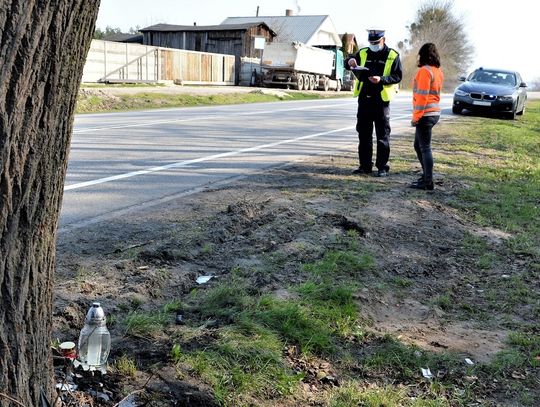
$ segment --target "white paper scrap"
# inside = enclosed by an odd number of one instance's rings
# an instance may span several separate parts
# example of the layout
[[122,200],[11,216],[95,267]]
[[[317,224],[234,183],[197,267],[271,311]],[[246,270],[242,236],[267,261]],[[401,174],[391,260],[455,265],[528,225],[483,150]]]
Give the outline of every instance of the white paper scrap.
[[421,368],[422,373],[424,377],[430,379],[434,377],[434,376],[431,372],[429,368],[426,369],[422,368]]
[[211,276],[199,276],[196,280],[197,283],[199,284],[203,284],[208,282],[213,276],[209,275]]

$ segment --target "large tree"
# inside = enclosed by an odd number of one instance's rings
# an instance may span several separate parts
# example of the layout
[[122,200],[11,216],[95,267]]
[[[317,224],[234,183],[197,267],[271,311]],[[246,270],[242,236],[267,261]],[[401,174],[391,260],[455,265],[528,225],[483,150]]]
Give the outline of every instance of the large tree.
[[52,369],[50,351],[52,316],[52,292],[55,261],[55,240],[64,182],[77,93],[99,6],[99,0],[0,0],[0,406],[14,405],[10,398],[26,406],[38,406],[41,388],[47,396],[52,397]]
[[408,26],[409,38],[404,42],[400,43],[400,48],[403,53],[402,57],[404,72],[403,83],[407,86],[411,83],[417,68],[417,57],[420,47],[427,42],[434,43],[438,48],[441,58],[441,62],[445,77],[445,87],[448,91],[457,83],[457,79],[460,74],[464,74],[470,65],[474,49],[468,38],[463,19],[455,15],[453,11],[453,2],[446,0],[428,0],[418,8],[414,22]]

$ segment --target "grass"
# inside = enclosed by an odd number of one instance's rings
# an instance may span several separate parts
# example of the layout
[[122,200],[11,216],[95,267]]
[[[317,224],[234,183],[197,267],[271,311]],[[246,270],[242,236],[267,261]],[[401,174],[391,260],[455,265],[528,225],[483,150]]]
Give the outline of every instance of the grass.
[[408,395],[407,388],[403,386],[399,387],[387,386],[381,387],[363,388],[360,382],[353,381],[332,390],[327,405],[330,407],[344,407],[359,406],[382,407],[390,406],[425,407],[434,407],[456,405],[458,404],[450,404],[445,396],[438,397],[435,399],[429,399]]
[[132,377],[136,377],[137,368],[134,360],[123,354],[120,358],[115,361],[114,366],[119,374],[125,376]]
[[345,251],[331,251],[326,253],[323,259],[312,264],[308,264],[304,266],[304,270],[308,271],[316,275],[333,275],[337,273],[345,274],[352,273],[358,273],[372,270],[374,266],[374,261],[373,256],[367,253],[359,253],[349,250]]
[[[194,95],[186,93],[156,93],[144,92],[144,87],[141,87],[141,92],[128,95],[118,95],[113,97],[109,97],[102,95],[89,95],[79,94],[76,109],[76,113],[93,113],[164,108],[187,107],[214,105],[236,104],[266,102],[272,102],[286,100],[298,100],[319,99],[325,96],[315,93],[291,92],[282,91],[285,96],[262,93],[255,90],[249,93],[235,93],[204,95]],[[341,96],[336,93],[336,97]]]
[[221,404],[233,406],[250,405],[249,400],[253,398],[268,399],[290,395],[295,391],[298,383],[303,377],[289,369],[282,359],[282,344],[277,336],[271,331],[244,321],[237,326],[220,330],[218,339],[209,348],[184,354],[180,361],[189,366],[205,381],[212,387],[216,398]]
[[452,204],[466,213],[477,223],[499,228],[514,235],[507,242],[508,247],[516,254],[522,254],[540,258],[540,165],[540,142],[538,136],[540,129],[540,101],[530,101],[525,115],[517,121],[493,120],[476,117],[467,117],[459,122],[444,126],[444,141],[434,148],[442,151],[437,158],[438,165],[443,165],[444,171],[466,183],[467,187],[462,189]]

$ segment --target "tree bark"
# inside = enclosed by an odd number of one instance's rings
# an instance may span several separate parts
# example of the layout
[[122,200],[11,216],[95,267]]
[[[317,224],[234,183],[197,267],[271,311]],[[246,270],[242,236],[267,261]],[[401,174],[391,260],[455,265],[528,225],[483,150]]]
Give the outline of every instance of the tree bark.
[[[56,232],[62,197],[77,93],[99,6],[99,0],[0,0],[0,391],[27,406],[39,406],[40,388],[52,399],[52,368],[50,352],[52,317],[52,293],[55,258]],[[0,406],[14,405],[0,395]]]

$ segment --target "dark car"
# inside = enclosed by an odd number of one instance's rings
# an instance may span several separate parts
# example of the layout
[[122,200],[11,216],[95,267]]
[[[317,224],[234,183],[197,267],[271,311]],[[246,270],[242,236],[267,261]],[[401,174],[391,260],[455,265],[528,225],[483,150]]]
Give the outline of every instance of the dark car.
[[517,115],[523,114],[525,110],[525,104],[527,99],[526,86],[518,72],[495,69],[479,68],[470,74],[467,78],[463,77],[459,79],[465,82],[458,86],[454,93],[452,112],[459,115],[465,109],[472,111],[499,113],[510,119],[515,119]]

